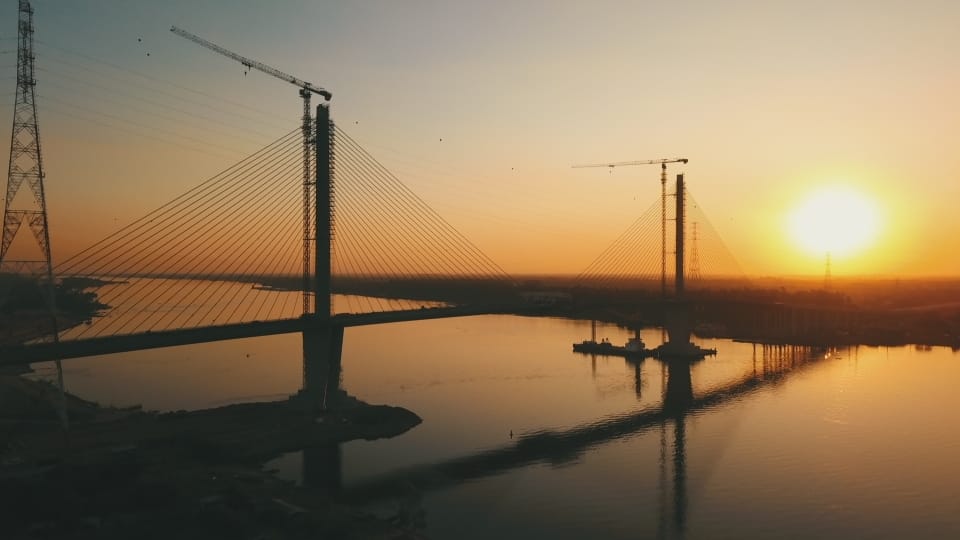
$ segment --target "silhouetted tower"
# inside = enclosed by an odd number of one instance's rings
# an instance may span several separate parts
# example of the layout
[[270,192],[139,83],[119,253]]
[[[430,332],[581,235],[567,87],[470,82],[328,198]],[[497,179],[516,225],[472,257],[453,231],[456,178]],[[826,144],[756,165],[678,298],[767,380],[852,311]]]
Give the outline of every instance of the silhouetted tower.
[[692,222],[690,264],[690,276],[691,280],[699,280],[702,278],[700,264],[698,246],[698,222]]
[[331,285],[332,261],[334,237],[335,212],[334,173],[334,124],[330,117],[330,104],[321,104],[316,107],[316,123],[314,140],[316,169],[315,186],[315,219],[314,230],[316,231],[314,275],[312,286],[315,300],[314,315],[322,319],[328,319],[332,314]]
[[676,207],[675,214],[676,236],[675,240],[676,244],[675,253],[675,294],[676,298],[680,298],[684,295],[685,281],[684,265],[685,245],[684,239],[685,215],[685,196],[684,175],[681,173],[676,176]]
[[[4,213],[2,244],[0,248],[0,272],[18,274],[25,273],[44,282],[47,302],[53,314],[53,280],[50,245],[43,180],[44,176],[41,157],[40,144],[35,98],[32,9],[28,0],[19,0],[17,77]],[[24,223],[29,228],[37,244],[31,251],[22,250],[10,257],[10,247]],[[17,196],[24,183],[29,187],[33,197]],[[53,316],[54,332],[56,334],[56,320]]]
[[824,289],[830,289],[831,287],[832,276],[831,267],[831,254],[829,251],[826,253],[825,260]]
[[664,298],[667,296],[667,278],[666,267],[667,263],[666,230],[667,215],[666,208],[667,163],[679,163],[686,164],[689,160],[686,158],[676,158],[674,159],[665,159],[597,164],[573,165],[573,168],[594,167],[605,167],[610,168],[622,166],[661,164],[661,260],[661,293]]
[[673,299],[665,302],[664,321],[668,336],[667,341],[658,348],[659,359],[669,361],[673,360],[688,361],[692,359],[702,358],[711,351],[697,347],[690,340],[692,328],[692,315],[691,304],[685,295],[685,186],[683,174],[678,174],[676,178],[675,243],[675,293]]
[[[0,273],[26,274],[42,283],[40,287],[49,310],[51,323],[50,333],[54,342],[58,341],[59,332],[56,315],[55,290],[44,187],[44,177],[35,96],[35,90],[33,42],[33,10],[28,0],[19,0],[18,21],[18,52],[16,86],[4,213],[2,243],[0,247]],[[15,259],[11,259],[9,250],[18,232],[25,223],[38,245],[33,251],[34,255],[27,253],[14,253]],[[63,398],[63,377],[59,359],[57,360],[58,384]],[[17,196],[24,183],[29,187],[33,197]],[[66,426],[65,409],[61,407],[61,418]]]
[[666,269],[667,252],[666,241],[666,195],[667,173],[667,164],[662,162],[661,167],[661,260],[661,296],[666,298],[667,294]]
[[[3,270],[17,273],[25,271],[35,275],[46,275],[48,281],[52,283],[52,272],[43,179],[39,132],[36,112],[34,71],[32,9],[27,0],[20,0],[19,7],[17,79],[6,191],[2,245],[0,249],[0,264],[4,265]],[[28,255],[18,254],[19,260],[10,260],[7,255],[17,233],[25,222],[39,245],[39,255]],[[23,184],[27,184],[33,195],[32,199],[16,196]]]
[[[311,176],[312,122],[310,114],[311,94],[317,94],[330,101],[331,93],[322,88],[262,63],[242,56],[175,26],[169,31],[219,54],[239,62],[248,69],[252,68],[300,87],[299,94],[303,102],[302,124],[301,128],[303,137],[302,150],[303,161],[302,172],[303,247],[302,256],[303,315],[310,314],[310,297],[315,289],[312,283],[310,270],[311,260],[311,244],[313,239],[311,233],[311,190],[314,186],[314,180]],[[319,298],[314,305],[314,314],[320,313],[324,316],[329,316],[329,309],[325,312],[320,304],[329,303]],[[323,231],[315,230],[316,237],[323,235]],[[318,163],[318,169],[324,166]]]

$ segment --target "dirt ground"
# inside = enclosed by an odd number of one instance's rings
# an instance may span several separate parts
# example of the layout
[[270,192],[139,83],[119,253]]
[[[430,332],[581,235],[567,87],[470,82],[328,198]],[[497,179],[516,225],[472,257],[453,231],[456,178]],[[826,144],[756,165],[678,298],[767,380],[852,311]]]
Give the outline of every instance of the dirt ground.
[[420,423],[419,417],[403,408],[369,405],[344,397],[336,410],[315,414],[300,396],[278,402],[233,405],[209,410],[159,414],[133,409],[111,409],[70,396],[66,397],[71,429],[65,435],[56,408],[60,394],[52,385],[12,375],[0,375],[0,525],[3,538],[220,538],[243,539],[297,538],[421,538],[418,528],[401,514],[383,520],[337,502],[335,492],[320,486],[300,486],[281,480],[262,468],[264,462],[283,453],[302,449],[335,448],[337,443],[357,439],[372,439],[398,435]]

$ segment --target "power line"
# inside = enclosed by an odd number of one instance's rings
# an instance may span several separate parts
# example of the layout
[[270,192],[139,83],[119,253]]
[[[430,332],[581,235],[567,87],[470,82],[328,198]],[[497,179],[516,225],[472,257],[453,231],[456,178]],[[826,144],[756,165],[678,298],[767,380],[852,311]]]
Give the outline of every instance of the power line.
[[[218,151],[207,150],[184,144],[168,139],[162,137],[158,137],[149,133],[129,128],[118,124],[82,114],[78,114],[75,107],[54,103],[46,107],[60,115],[75,119],[86,123],[90,123],[131,135],[154,141],[171,146],[175,146],[181,149],[220,158],[235,158],[237,153],[232,150],[229,154]],[[92,114],[100,114],[94,111],[91,111]]]
[[[242,139],[243,137],[237,135],[238,130],[257,136],[256,143],[261,144],[268,136],[261,132],[226,122],[220,119],[194,111],[172,106],[158,101],[147,99],[141,96],[128,94],[114,88],[87,81],[61,73],[49,72],[56,77],[67,79],[96,90],[96,92],[84,89],[79,89],[80,93],[102,99],[105,94],[110,94],[173,112],[177,116],[168,116],[137,106],[126,104],[127,109],[175,122],[179,124],[192,124],[192,128],[214,132],[223,137]],[[74,93],[78,92],[77,88],[49,81],[54,87]],[[108,104],[113,110],[117,108],[118,101],[112,99],[104,104]],[[221,126],[221,128],[212,128],[209,123]],[[250,143],[253,139],[244,139]]]
[[223,152],[236,154],[240,153],[234,149],[191,136],[182,134],[154,126],[150,126],[109,113],[77,106],[74,104],[43,94],[42,99],[62,106],[69,110],[76,109],[101,116],[117,122],[129,124],[151,132],[155,131],[167,136],[184,140],[194,144],[198,144],[210,147]]
[[[276,114],[250,105],[234,101],[219,95],[215,95],[182,85],[104,60],[47,42],[37,41],[43,47],[50,47],[62,53],[91,62],[150,81],[152,85],[143,85],[131,82],[130,84],[139,88],[152,91],[182,100],[185,98],[156,88],[157,84],[176,89],[213,100],[217,104],[222,103],[232,105],[249,112],[254,112],[268,118],[275,118]],[[273,128],[281,125],[262,119],[258,121],[267,124],[273,124]],[[209,108],[217,108],[217,105],[207,104]]]

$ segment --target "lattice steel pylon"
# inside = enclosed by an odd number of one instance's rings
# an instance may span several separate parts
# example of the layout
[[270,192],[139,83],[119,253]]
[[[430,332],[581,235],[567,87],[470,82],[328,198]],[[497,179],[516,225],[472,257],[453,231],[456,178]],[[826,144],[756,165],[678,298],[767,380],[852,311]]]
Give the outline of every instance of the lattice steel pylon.
[[[35,95],[33,40],[33,10],[28,0],[19,0],[17,77],[4,212],[2,242],[0,246],[0,274],[7,273],[20,274],[26,272],[33,278],[43,282],[40,290],[44,292],[51,319],[51,337],[57,342],[59,333],[55,302],[55,289],[43,179],[44,179]],[[18,232],[25,222],[39,246],[39,256],[17,255],[18,259],[9,259],[10,248]],[[61,393],[60,415],[65,427],[67,422],[65,407],[63,376],[59,360],[57,360],[58,385]],[[16,197],[24,183],[32,191],[33,198]]]
[[690,255],[690,279],[698,281],[702,280],[702,275],[700,265],[699,246],[698,222],[693,220],[692,225],[691,252]]
[[[9,270],[18,273],[25,270],[34,274],[46,274],[48,281],[52,281],[51,255],[43,180],[44,176],[41,156],[35,97],[32,10],[28,0],[20,0],[19,6],[17,79],[8,170],[8,178],[4,210],[4,221],[2,241],[0,248],[0,270]],[[18,231],[25,222],[39,245],[42,259],[30,258],[15,260],[8,259],[8,252]],[[22,185],[26,183],[33,195],[33,201],[15,200]]]

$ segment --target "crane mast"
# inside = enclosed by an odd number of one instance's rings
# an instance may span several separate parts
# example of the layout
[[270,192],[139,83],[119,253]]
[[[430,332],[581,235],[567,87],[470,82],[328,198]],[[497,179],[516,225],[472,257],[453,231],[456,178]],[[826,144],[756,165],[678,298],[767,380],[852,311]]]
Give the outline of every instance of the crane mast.
[[587,164],[573,165],[572,168],[588,168],[599,167],[614,168],[620,166],[651,165],[657,164],[661,165],[661,293],[664,298],[667,294],[666,267],[666,194],[667,172],[667,164],[672,163],[679,163],[686,164],[689,160],[686,158],[667,158],[669,159],[629,161],[594,164]]
[[[294,85],[300,88],[299,95],[303,101],[302,127],[303,139],[303,314],[310,313],[310,300],[311,282],[310,278],[311,260],[311,222],[310,218],[311,186],[315,183],[311,177],[310,157],[312,120],[310,113],[310,103],[312,94],[318,94],[329,102],[332,96],[330,92],[313,84],[290,75],[270,66],[235,53],[177,27],[172,25],[170,31],[175,34],[240,63],[245,67],[257,70]],[[327,233],[320,231],[315,231],[316,235]]]

